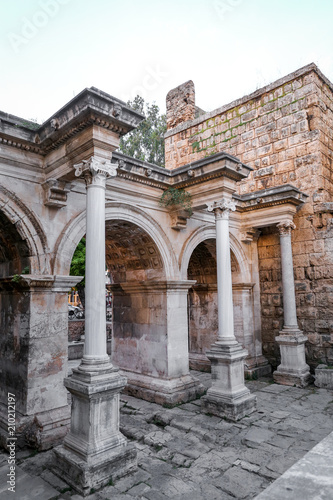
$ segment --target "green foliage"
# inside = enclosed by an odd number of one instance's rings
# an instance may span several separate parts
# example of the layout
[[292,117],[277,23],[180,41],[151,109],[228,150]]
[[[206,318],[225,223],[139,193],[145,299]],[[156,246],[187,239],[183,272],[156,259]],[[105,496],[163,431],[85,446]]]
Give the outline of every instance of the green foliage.
[[183,189],[178,189],[173,187],[169,187],[168,189],[164,191],[161,197],[159,202],[161,206],[170,207],[180,207],[185,210],[190,217],[192,214],[192,201],[190,193],[189,193]]
[[145,103],[144,99],[137,95],[133,101],[128,101],[127,105],[140,113],[145,114],[146,119],[142,121],[138,127],[120,140],[120,151],[125,154],[137,159],[155,164],[164,167],[164,134],[166,131],[166,114],[160,115],[159,107],[155,104]]
[[21,279],[21,275],[17,274],[14,274],[11,281],[15,283],[19,283]]
[[[71,264],[70,269],[70,276],[85,276],[85,264],[86,246],[86,242],[85,238],[82,238],[77,247],[74,253]],[[77,286],[77,288],[85,288],[85,277]]]

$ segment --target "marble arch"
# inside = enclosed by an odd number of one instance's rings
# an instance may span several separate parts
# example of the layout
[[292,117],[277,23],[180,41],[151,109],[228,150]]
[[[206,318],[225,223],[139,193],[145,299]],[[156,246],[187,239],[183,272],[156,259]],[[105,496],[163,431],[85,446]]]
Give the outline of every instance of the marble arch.
[[[169,239],[157,221],[155,220],[140,208],[125,203],[111,202],[106,202],[105,217],[106,222],[112,220],[117,220],[131,223],[142,229],[154,241],[162,259],[166,279],[174,279],[177,273],[177,261]],[[57,248],[54,259],[54,270],[55,274],[68,274],[71,260],[76,247],[80,240],[85,235],[86,221],[86,216],[85,211],[77,216],[74,220],[70,221],[58,239],[56,247]]]
[[[193,252],[198,245],[206,240],[212,239],[216,239],[216,230],[214,226],[205,226],[198,229],[188,238],[184,244],[179,258],[181,279],[187,279],[188,265]],[[239,266],[243,282],[250,282],[250,272],[248,260],[241,244],[235,235],[231,231],[230,236],[230,248]]]
[[[0,210],[13,225],[22,239],[27,245],[29,249],[29,261],[30,273],[44,274],[48,274],[50,271],[48,256],[48,246],[46,234],[38,218],[21,200],[16,194],[4,186],[0,184]],[[18,272],[23,271],[18,269]]]

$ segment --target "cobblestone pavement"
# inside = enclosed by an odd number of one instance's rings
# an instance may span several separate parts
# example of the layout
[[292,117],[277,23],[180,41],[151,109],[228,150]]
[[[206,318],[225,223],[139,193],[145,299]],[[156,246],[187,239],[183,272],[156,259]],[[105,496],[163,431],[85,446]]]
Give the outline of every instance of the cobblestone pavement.
[[[86,498],[90,500],[161,500],[165,499],[184,500],[211,500],[252,499],[333,430],[333,392],[312,386],[303,389],[278,385],[267,379],[247,382],[247,386],[258,397],[258,410],[235,424],[216,417],[201,414],[199,400],[169,409],[124,395],[121,396],[121,431],[136,445],[138,453],[138,471],[116,481],[98,492],[94,492]],[[39,500],[81,500],[82,498],[48,470],[53,450],[34,454],[30,449],[17,452],[17,491],[16,495],[6,491],[7,457],[5,452],[0,453],[0,499]],[[210,374],[193,372],[208,387],[210,383]]]

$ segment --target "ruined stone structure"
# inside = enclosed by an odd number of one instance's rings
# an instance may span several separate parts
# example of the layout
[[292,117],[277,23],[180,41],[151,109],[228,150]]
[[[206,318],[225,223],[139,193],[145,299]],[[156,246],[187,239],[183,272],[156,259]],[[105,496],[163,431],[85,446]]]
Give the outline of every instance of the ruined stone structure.
[[[332,218],[333,206],[332,199],[333,101],[333,86],[315,65],[311,64],[249,95],[190,121],[185,121],[169,129],[166,135],[166,167],[172,170],[224,152],[233,155],[253,169],[249,176],[238,183],[234,198],[240,201],[251,200],[257,208],[279,187],[291,185],[307,195],[305,203],[297,210],[293,219],[295,226],[290,226],[292,230],[292,249],[295,280],[298,324],[306,336],[307,361],[313,368],[320,360],[331,363],[333,359],[332,341],[333,315]],[[258,291],[256,308],[259,318],[264,354],[274,367],[279,363],[279,349],[276,338],[283,325],[283,309],[279,233],[274,224],[264,224],[258,221],[259,209],[250,213],[250,207],[240,208],[249,226],[239,237],[242,242],[254,246],[252,254],[259,271],[260,299]],[[206,278],[199,277],[197,260],[188,271],[197,281],[190,296],[191,308],[190,323],[194,332],[189,342],[193,358],[207,346],[202,339],[208,330],[217,329],[214,317],[214,279],[208,276],[208,268],[214,266],[214,262],[204,257],[201,248],[202,262],[206,263]],[[234,263],[234,308],[238,307],[241,297],[236,286],[238,281],[237,271]],[[205,324],[205,319],[199,320],[202,311],[213,312],[204,318],[213,318],[211,324]],[[239,333],[242,328],[241,314],[236,316],[240,318],[235,327]],[[179,91],[179,101],[184,98]],[[251,224],[255,231],[248,231]],[[168,116],[168,123],[172,123],[172,118]],[[209,274],[215,277],[214,269]],[[173,95],[174,106],[178,106]],[[202,285],[206,281],[204,292]]]
[[[195,104],[194,84],[189,81],[169,93],[167,102],[166,169],[116,153],[120,137],[134,128],[144,118],[113,97],[94,88],[86,89],[40,126],[0,112],[0,325],[1,379],[0,430],[4,442],[6,438],[7,392],[16,394],[17,436],[42,450],[62,441],[67,431],[70,418],[64,381],[67,375],[67,291],[80,279],[69,276],[70,261],[80,239],[86,234],[87,215],[96,224],[105,219],[105,258],[112,277],[113,317],[112,362],[121,369],[121,374],[109,366],[105,348],[105,325],[95,319],[104,315],[95,302],[82,366],[65,384],[75,397],[80,393],[78,408],[96,415],[95,402],[88,391],[100,391],[101,373],[97,375],[97,361],[105,364],[105,391],[100,400],[116,415],[113,423],[119,449],[127,447],[117,432],[117,396],[127,377],[127,393],[161,404],[171,405],[201,396],[204,388],[190,373],[189,366],[206,370],[212,365],[215,389],[204,398],[203,410],[236,419],[255,408],[255,403],[244,387],[244,366],[246,375],[270,373],[272,364],[277,382],[303,386],[310,380],[309,365],[332,361],[333,287],[331,204],[332,120],[332,85],[312,64],[252,94],[205,115]],[[183,188],[192,195],[193,213],[190,217],[180,208],[161,208],[160,197],[168,187]],[[87,433],[84,447],[78,437],[81,422],[72,416],[72,427],[66,446],[86,458],[91,435]],[[87,204],[90,178],[97,173],[106,179],[98,178],[106,197]],[[92,272],[104,256],[99,237],[93,237],[89,256]],[[94,220],[96,203],[106,211]],[[132,468],[136,459],[127,453]],[[89,372],[91,359],[95,369]],[[225,385],[229,375],[233,383]]]

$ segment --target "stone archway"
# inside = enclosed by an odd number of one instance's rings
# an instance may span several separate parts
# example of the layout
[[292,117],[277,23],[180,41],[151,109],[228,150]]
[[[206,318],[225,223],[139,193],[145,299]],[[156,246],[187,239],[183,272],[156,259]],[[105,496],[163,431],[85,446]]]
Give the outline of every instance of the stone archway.
[[[139,208],[125,203],[111,202],[107,202],[105,210],[106,221],[111,220],[128,222],[136,225],[144,231],[154,242],[162,260],[166,279],[175,279],[178,275],[178,265],[171,243],[160,225],[148,214]],[[55,247],[56,248],[52,264],[53,271],[57,274],[69,274],[71,260],[78,243],[85,234],[86,228],[86,216],[85,211],[79,214],[76,218],[70,221],[64,229],[59,237]]]
[[[210,362],[204,353],[217,338],[217,306],[216,259],[216,246],[215,241],[216,235],[215,226],[207,226],[199,229],[189,237],[183,248],[180,259],[181,276],[189,279],[193,279],[197,282],[189,291],[188,307],[189,325],[189,348],[190,368],[210,371]],[[257,365],[257,343],[255,333],[253,311],[253,286],[249,263],[236,235],[230,232],[230,244],[232,273],[235,335],[237,339],[248,351],[248,356],[246,360],[246,371]]]
[[[203,390],[198,381],[194,380],[189,374],[187,308],[187,292],[192,283],[187,280],[179,280],[179,268],[172,245],[162,228],[149,214],[138,208],[124,203],[106,202],[106,263],[112,277],[113,315],[112,361],[124,372],[128,380],[126,389],[130,394],[159,403],[173,404],[197,397]],[[68,273],[71,259],[77,244],[84,235],[86,226],[85,213],[81,213],[77,218],[68,225],[59,239],[54,260],[54,272]]]
[[[208,239],[198,244],[194,250],[189,261],[188,268],[188,279],[197,281],[189,291],[188,305],[189,325],[189,347],[190,367],[194,369],[206,370],[210,370],[210,363],[205,353],[216,340],[218,333],[217,285],[216,254],[216,243],[215,239]],[[242,283],[242,277],[240,267],[233,251],[231,249],[231,264],[233,287],[234,321],[235,335],[238,341],[244,345],[246,343],[245,334],[244,315],[248,315],[250,304],[244,303],[244,292],[248,291],[249,286]]]

